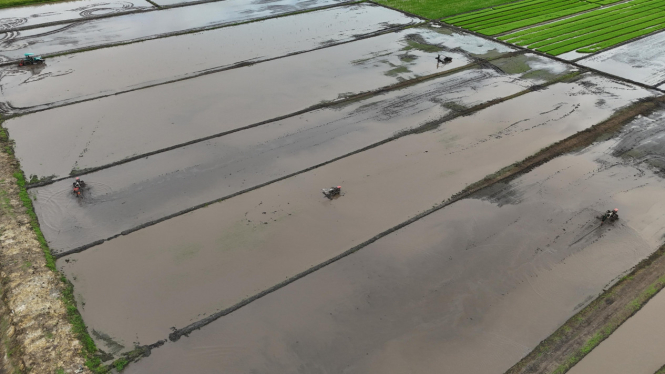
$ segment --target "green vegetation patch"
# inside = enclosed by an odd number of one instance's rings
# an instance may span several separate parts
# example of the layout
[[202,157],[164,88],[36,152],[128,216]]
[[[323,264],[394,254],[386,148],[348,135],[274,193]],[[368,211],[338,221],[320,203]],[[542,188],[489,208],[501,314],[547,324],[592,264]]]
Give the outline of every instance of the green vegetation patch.
[[[498,39],[533,49],[553,55],[558,55],[573,51],[584,53],[592,53],[628,40],[657,31],[665,29],[665,0],[635,0],[605,8],[592,11],[562,20],[500,36]],[[493,33],[509,25],[504,25],[476,31]]]
[[454,25],[487,35],[495,35],[516,29],[551,20],[595,8],[601,5],[579,0],[537,0],[535,1],[527,1],[496,7],[489,9],[464,15],[456,16],[444,19],[445,22]]
[[28,5],[35,4],[50,3],[64,1],[62,0],[0,0],[0,8],[17,7],[15,6]]
[[444,17],[467,12],[479,9],[507,3],[509,1],[503,0],[463,0],[459,1],[455,0],[376,0],[377,3],[430,19],[438,19]]

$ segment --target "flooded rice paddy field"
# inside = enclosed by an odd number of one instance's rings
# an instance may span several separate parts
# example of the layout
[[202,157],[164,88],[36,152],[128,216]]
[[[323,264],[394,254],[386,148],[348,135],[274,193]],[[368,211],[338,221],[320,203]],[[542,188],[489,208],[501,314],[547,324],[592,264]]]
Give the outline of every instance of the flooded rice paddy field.
[[[413,372],[437,372],[444,366],[447,372],[472,373],[503,373],[621,274],[660,246],[665,229],[665,180],[634,159],[615,157],[618,138],[596,144],[582,151],[557,158],[512,181],[492,186],[467,199],[451,204],[383,238],[354,253],[205,326],[188,337],[166,345],[128,369],[128,373],[190,372],[203,374],[215,370],[250,373],[296,372],[396,373]],[[597,216],[610,207],[620,208],[621,220],[600,227]],[[335,209],[355,191],[351,191],[335,203]],[[198,252],[188,260],[194,262]]]
[[0,9],[0,30],[6,30],[30,26],[36,26],[47,23],[77,19],[114,13],[119,13],[139,10],[152,9],[155,7],[147,1],[141,0],[124,1],[120,0],[80,0],[78,1],[68,1],[56,3],[50,3],[28,6]]
[[662,85],[665,81],[665,32],[661,32],[654,35],[621,46],[578,61],[579,64],[586,66],[621,77],[652,86]]
[[[57,261],[59,266],[74,283],[81,300],[85,300],[84,317],[90,327],[109,336],[123,346],[135,340],[145,344],[165,338],[172,326],[181,328],[209,314],[232,306],[240,301],[341,253],[443,201],[469,184],[550,144],[591,126],[630,102],[650,95],[648,91],[593,76],[585,76],[573,82],[557,84],[490,107],[474,114],[442,123],[437,129],[404,137],[324,166],[112,240]],[[347,192],[339,199],[328,201],[321,196],[320,188],[339,183]]]
[[[97,46],[123,42],[142,40],[185,31],[234,24],[292,12],[344,3],[338,0],[317,0],[298,2],[291,0],[278,0],[270,2],[259,1],[248,4],[245,0],[224,0],[178,8],[131,14],[33,29],[18,31],[11,31],[0,34],[0,60],[13,60],[23,57],[24,53],[37,51],[41,54],[54,54],[76,49],[91,48]],[[151,59],[160,57],[146,54],[144,63],[149,64]]]
[[[6,113],[18,113],[46,108],[194,76],[251,62],[256,62],[314,49],[369,36],[387,29],[417,23],[417,19],[375,5],[363,4],[270,19],[248,24],[165,38],[154,39],[142,42],[49,58],[47,64],[23,67],[13,65],[0,68],[0,100],[4,102],[2,107]],[[429,31],[414,31],[399,35],[422,34],[424,39],[437,39]],[[406,46],[407,40],[389,48],[397,49]],[[397,43],[383,38],[384,43]],[[413,56],[414,61],[418,56],[417,51]],[[369,45],[369,53],[374,52]]]
[[569,371],[570,374],[618,374],[623,373],[646,374],[654,374],[665,362],[664,356],[665,350],[665,322],[663,314],[665,307],[665,293],[660,292],[655,296],[638,312],[615,331],[609,338],[605,340],[578,364]]
[[544,59],[536,56],[517,56],[494,61],[500,65],[506,65],[507,61],[522,60],[537,67],[519,74],[502,74],[491,68],[472,68],[413,86],[379,95],[367,99],[318,110],[151,156],[90,174],[85,178],[96,181],[80,205],[70,200],[68,179],[32,190],[38,202],[37,212],[52,249],[59,253],[119,234],[124,231],[197,205],[206,203],[309,168],[385,140],[397,133],[443,119],[459,110],[514,94],[544,82],[543,76],[568,73],[569,69],[560,63],[542,65]]
[[[404,38],[421,36],[417,30],[406,30],[359,41],[241,68],[103,98],[14,118],[5,122],[6,127],[17,142],[16,153],[26,174],[42,177],[53,175],[57,177],[67,176],[72,171],[105,165],[128,158],[258,123],[304,110],[314,105],[381,88],[424,75],[440,73],[474,63],[474,58],[461,52],[449,52],[454,61],[438,68],[431,53],[410,49]],[[425,30],[424,35],[444,39],[448,36]]]
[[[480,180],[559,141],[595,125],[629,105],[658,94],[628,83],[579,71],[576,67],[433,24],[414,26],[421,20],[371,4],[344,5],[340,0],[221,1],[188,6],[187,1],[156,0],[157,4],[173,8],[6,33],[0,44],[4,59],[15,59],[27,51],[46,54],[128,41],[143,41],[59,56],[34,69],[1,68],[0,112],[21,115],[4,120],[26,178],[56,177],[55,183],[29,189],[43,232],[58,260],[57,265],[73,283],[80,311],[96,343],[115,357],[139,344],[150,344],[199,326],[189,336],[154,350],[151,356],[125,370],[138,373],[285,372],[403,373],[408,372],[504,372],[608,284],[662,243],[665,219],[659,202],[665,194],[658,168],[665,168],[665,153],[660,145],[665,119],[660,112],[635,120],[617,137],[551,161],[522,176],[445,207],[393,233],[386,233]],[[611,206],[626,212],[616,224],[595,230],[598,214]],[[84,171],[88,186],[82,199],[72,197],[70,173]],[[328,201],[320,188],[342,184],[342,196]],[[231,313],[225,313],[266,290],[276,290]],[[272,17],[263,21],[209,30],[202,29]],[[437,64],[436,55],[452,57],[452,63]],[[288,13],[331,6],[303,14]]]

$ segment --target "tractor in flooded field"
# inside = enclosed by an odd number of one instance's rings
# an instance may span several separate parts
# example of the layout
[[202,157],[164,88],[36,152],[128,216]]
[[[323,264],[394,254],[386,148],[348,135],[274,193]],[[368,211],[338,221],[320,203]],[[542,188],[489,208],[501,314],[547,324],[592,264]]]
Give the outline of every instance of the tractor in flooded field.
[[23,59],[19,61],[19,66],[24,66],[40,64],[44,63],[46,61],[40,56],[36,56],[35,57],[33,53],[25,53],[24,57]]
[[611,210],[613,211],[608,210],[600,217],[601,221],[601,225],[602,225],[606,222],[613,222],[619,219],[618,210],[618,209]]

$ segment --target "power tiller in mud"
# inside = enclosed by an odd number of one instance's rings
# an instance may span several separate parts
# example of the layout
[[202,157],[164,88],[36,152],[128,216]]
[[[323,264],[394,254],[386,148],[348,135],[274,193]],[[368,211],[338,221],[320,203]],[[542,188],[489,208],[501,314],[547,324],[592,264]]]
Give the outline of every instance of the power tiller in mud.
[[341,186],[335,186],[337,187],[333,187],[326,189],[322,189],[324,196],[331,200],[336,197],[340,196],[341,192]]
[[25,58],[19,61],[19,66],[25,66],[30,65],[41,64],[45,62],[45,60],[40,56],[36,56],[35,57],[33,53],[25,53],[24,57]]
[[618,209],[611,210],[613,211],[608,210],[600,217],[601,221],[601,226],[606,222],[613,222],[619,219],[618,210]]

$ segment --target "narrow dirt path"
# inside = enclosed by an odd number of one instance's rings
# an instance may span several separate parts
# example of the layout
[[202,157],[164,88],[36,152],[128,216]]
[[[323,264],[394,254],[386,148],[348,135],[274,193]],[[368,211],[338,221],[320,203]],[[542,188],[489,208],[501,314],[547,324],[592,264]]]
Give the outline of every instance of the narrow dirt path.
[[18,169],[18,165],[10,154],[11,150],[6,143],[6,134],[3,129],[0,138],[2,149],[0,156],[0,273],[2,289],[2,298],[0,302],[0,352],[5,359],[0,366],[0,373],[90,373],[80,352],[82,347],[68,320],[68,311],[62,298],[67,289],[57,273],[48,268],[44,253],[31,224],[31,219],[19,196],[20,189],[14,174]]

